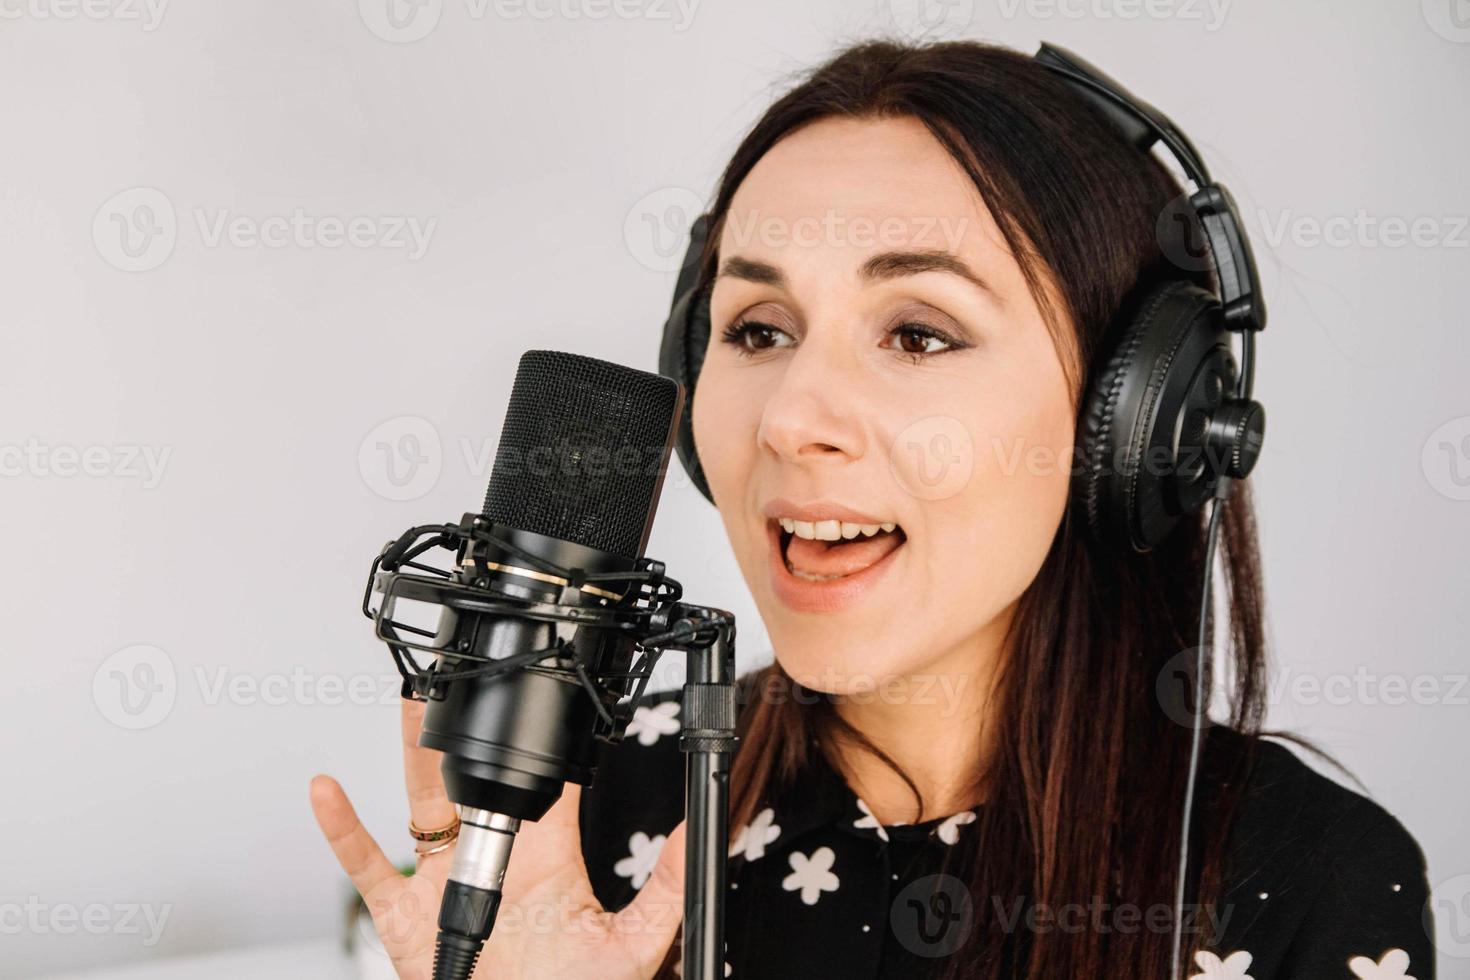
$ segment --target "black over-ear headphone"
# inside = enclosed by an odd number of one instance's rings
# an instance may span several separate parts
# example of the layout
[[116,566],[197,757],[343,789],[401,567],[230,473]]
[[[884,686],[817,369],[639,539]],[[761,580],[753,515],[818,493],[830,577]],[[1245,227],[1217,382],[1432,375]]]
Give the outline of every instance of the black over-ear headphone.
[[[1219,291],[1217,296],[1182,278],[1162,282],[1131,298],[1113,328],[1086,397],[1077,435],[1078,453],[1073,492],[1097,541],[1145,553],[1164,538],[1183,516],[1199,511],[1215,493],[1220,477],[1245,478],[1258,460],[1264,438],[1265,410],[1251,397],[1254,371],[1254,333],[1265,327],[1266,315],[1252,252],[1230,193],[1212,180],[1197,150],[1171,121],[1086,61],[1063,49],[1043,43],[1034,60],[1061,77],[1104,116],[1120,135],[1145,153],[1162,141],[1196,187],[1180,217],[1192,217],[1202,232]],[[660,372],[684,384],[692,395],[710,337],[709,283],[700,281],[699,261],[708,235],[709,215],[695,219],[660,348]],[[694,445],[690,396],[686,400],[676,444],[677,454],[702,495],[713,500]],[[1237,370],[1228,332],[1241,332],[1243,370]]]

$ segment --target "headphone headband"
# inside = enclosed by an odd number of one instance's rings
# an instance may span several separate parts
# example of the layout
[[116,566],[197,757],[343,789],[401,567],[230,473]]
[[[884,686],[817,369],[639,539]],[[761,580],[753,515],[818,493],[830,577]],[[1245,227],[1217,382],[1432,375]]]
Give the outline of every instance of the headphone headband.
[[1163,142],[1180,163],[1191,180],[1200,188],[1212,182],[1202,157],[1187,136],[1165,115],[1150,104],[1135,96],[1113,78],[1071,51],[1043,42],[1033,59],[1063,78],[1087,101],[1095,106],[1127,140],[1141,151],[1148,152],[1155,142]]
[[[1124,86],[1073,52],[1043,42],[1033,60],[1057,75],[1099,112],[1126,141],[1146,154],[1157,141],[1165,145],[1197,188],[1187,201],[1205,234],[1216,275],[1226,326],[1235,331],[1260,331],[1266,324],[1266,308],[1261,294],[1256,264],[1232,195],[1223,185],[1213,181],[1199,153],[1187,136],[1162,112],[1130,93]],[[1249,380],[1253,372],[1245,370],[1241,381]]]

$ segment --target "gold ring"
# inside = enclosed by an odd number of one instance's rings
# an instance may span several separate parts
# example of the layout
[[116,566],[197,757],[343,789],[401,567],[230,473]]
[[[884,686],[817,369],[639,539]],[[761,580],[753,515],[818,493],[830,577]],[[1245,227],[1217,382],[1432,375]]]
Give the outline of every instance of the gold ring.
[[415,854],[420,858],[438,853],[454,846],[455,840],[452,838],[428,848],[415,847]]
[[432,830],[425,830],[418,827],[411,819],[409,826],[410,835],[417,841],[426,842],[434,842],[447,840],[451,841],[458,836],[460,828],[460,820],[457,815],[451,823],[441,828]]

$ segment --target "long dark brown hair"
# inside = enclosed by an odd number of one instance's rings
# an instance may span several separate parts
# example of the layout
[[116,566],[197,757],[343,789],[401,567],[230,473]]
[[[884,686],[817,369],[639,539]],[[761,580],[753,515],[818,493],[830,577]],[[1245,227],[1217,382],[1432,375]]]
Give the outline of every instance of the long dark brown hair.
[[[985,802],[948,859],[974,897],[975,927],[965,945],[936,965],[943,977],[1154,978],[1170,974],[1170,929],[1015,930],[994,909],[1018,900],[1054,910],[1079,904],[1172,909],[1190,730],[1159,684],[1196,644],[1205,540],[1204,514],[1189,518],[1153,552],[1138,554],[1094,544],[1074,499],[1038,574],[1020,599],[986,720],[990,751],[973,779]],[[911,117],[920,121],[968,173],[1015,255],[1069,365],[1079,411],[1101,349],[1130,296],[1162,278],[1209,279],[1171,265],[1170,224],[1157,221],[1182,189],[1163,166],[1127,143],[1060,80],[1023,54],[978,42],[949,42],[918,45],[871,40],[846,49],[816,69],[769,108],[735,152],[720,181],[701,271],[705,283],[713,278],[716,245],[734,193],[754,165],[782,138],[818,119]],[[1229,724],[1207,738],[1193,844],[1198,856],[1187,879],[1192,904],[1217,901],[1229,818],[1259,732],[1263,703],[1263,607],[1255,526],[1247,483],[1235,485],[1220,521],[1221,592],[1229,623],[1217,659],[1228,665]],[[732,833],[809,768],[815,751],[837,766],[839,745],[871,752],[898,771],[894,761],[837,715],[834,696],[770,696],[772,691],[800,692],[797,684],[775,663],[742,679],[741,743],[732,772]],[[931,818],[914,783],[899,771],[915,794],[916,820]],[[1045,302],[1043,283],[1053,281],[1063,309]],[[1186,955],[1212,938],[1187,934]],[[658,976],[672,977],[673,949]]]

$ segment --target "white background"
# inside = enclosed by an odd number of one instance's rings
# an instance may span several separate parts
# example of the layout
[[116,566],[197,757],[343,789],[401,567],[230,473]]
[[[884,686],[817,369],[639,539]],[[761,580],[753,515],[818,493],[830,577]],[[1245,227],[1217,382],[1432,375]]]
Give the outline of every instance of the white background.
[[[0,975],[15,976],[337,934],[347,887],[311,820],[305,790],[313,772],[336,773],[395,858],[408,856],[391,664],[356,609],[370,556],[402,528],[478,507],[516,359],[528,347],[564,348],[652,370],[684,227],[746,129],[797,73],[854,39],[915,28],[917,3],[629,0],[617,8],[580,0],[427,1],[395,30],[384,0],[173,0],[157,18],[140,0],[0,0],[0,352],[0,495],[5,683],[0,684],[0,906],[108,907],[102,934],[28,927],[0,933]],[[1256,476],[1277,677],[1270,720],[1331,748],[1417,836],[1450,900],[1470,894],[1466,765],[1470,429],[1470,245],[1465,96],[1470,83],[1470,12],[1448,0],[1334,3],[995,0],[951,5],[938,34],[997,40],[1031,52],[1042,38],[1074,48],[1177,118],[1240,201],[1262,266],[1272,320],[1261,340],[1258,395],[1270,409],[1270,437]],[[651,547],[694,598],[741,614],[742,670],[770,656],[716,516],[679,472],[666,493]],[[220,218],[247,229],[298,211],[311,220],[366,218],[371,247],[211,236]],[[1470,905],[1439,910],[1444,948],[1470,956]],[[158,943],[118,925],[128,904],[169,911]],[[425,252],[392,246],[395,217],[431,228]],[[1395,705],[1391,675],[1437,693]],[[396,486],[380,443],[404,476],[405,453],[428,460]],[[1445,955],[1440,976],[1470,976],[1470,959]],[[1417,244],[1382,224],[1423,219]],[[91,450],[93,475],[68,470],[68,454]],[[376,693],[344,704],[348,681]],[[168,453],[157,480],[140,459]]]

